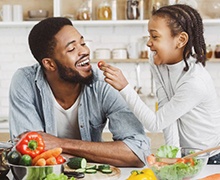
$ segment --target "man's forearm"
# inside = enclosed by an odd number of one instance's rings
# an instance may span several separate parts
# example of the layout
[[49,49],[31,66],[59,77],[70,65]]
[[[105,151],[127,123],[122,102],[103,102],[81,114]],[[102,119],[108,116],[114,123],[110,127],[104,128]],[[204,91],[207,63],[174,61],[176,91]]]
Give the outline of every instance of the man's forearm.
[[66,154],[73,156],[84,157],[89,161],[93,162],[110,164],[116,166],[127,166],[140,167],[144,166],[144,164],[132,151],[125,143],[121,141],[103,142],[92,142],[79,140],[60,138],[56,138],[58,137],[43,132],[39,132],[43,137],[46,147],[46,149],[52,149],[50,148],[60,147],[63,149],[63,153]]
[[126,144],[121,141],[107,142],[90,142],[86,141],[76,140],[65,139],[62,143],[61,147],[63,148],[63,152],[75,156],[85,157],[88,161],[96,162],[101,163],[105,163],[110,164],[116,166],[131,166],[140,167],[144,166],[144,164],[130,149]]

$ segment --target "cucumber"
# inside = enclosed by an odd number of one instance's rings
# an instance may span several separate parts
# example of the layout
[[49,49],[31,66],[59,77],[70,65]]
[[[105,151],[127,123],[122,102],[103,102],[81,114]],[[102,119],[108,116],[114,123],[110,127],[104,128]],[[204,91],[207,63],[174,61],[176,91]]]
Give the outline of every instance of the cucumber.
[[86,169],[86,171],[85,172],[89,174],[94,174],[98,171],[95,169]]
[[112,173],[112,170],[110,169],[102,169],[101,172],[105,174],[109,174]]
[[87,169],[83,168],[79,168],[74,171],[77,172],[85,173],[85,170]]
[[72,157],[74,158],[69,158],[69,162],[68,160],[67,165],[72,169],[77,169],[81,168],[85,169],[87,165],[87,160],[85,158],[77,157]]
[[110,169],[110,165],[106,164],[103,164],[98,166],[98,170],[101,171],[104,169]]
[[85,169],[96,169],[98,167],[95,165],[90,165],[85,167],[87,168]]

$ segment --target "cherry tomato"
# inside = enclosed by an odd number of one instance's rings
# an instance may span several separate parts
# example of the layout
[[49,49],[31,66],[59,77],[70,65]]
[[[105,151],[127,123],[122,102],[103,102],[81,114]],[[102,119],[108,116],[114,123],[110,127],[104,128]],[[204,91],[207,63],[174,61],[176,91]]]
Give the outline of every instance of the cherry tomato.
[[99,60],[98,65],[99,68],[103,65],[104,61],[100,61]]
[[57,164],[62,164],[66,161],[64,157],[61,155],[60,155],[56,158]]

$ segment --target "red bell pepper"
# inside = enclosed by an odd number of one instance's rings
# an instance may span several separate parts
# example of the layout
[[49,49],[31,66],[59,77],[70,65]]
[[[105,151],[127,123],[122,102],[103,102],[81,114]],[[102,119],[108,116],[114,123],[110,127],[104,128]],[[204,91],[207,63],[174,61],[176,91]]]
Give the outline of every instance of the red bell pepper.
[[18,142],[16,145],[17,152],[18,150],[22,155],[27,154],[31,156],[33,158],[45,151],[45,145],[44,141],[42,137],[39,133],[34,131],[30,131],[23,136],[22,137]]

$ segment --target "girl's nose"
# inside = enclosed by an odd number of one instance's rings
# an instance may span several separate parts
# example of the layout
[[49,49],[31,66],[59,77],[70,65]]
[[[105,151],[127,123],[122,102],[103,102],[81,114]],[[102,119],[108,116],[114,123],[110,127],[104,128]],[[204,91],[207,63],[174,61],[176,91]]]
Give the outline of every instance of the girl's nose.
[[152,46],[152,44],[150,36],[149,36],[147,41],[147,45],[148,47]]

